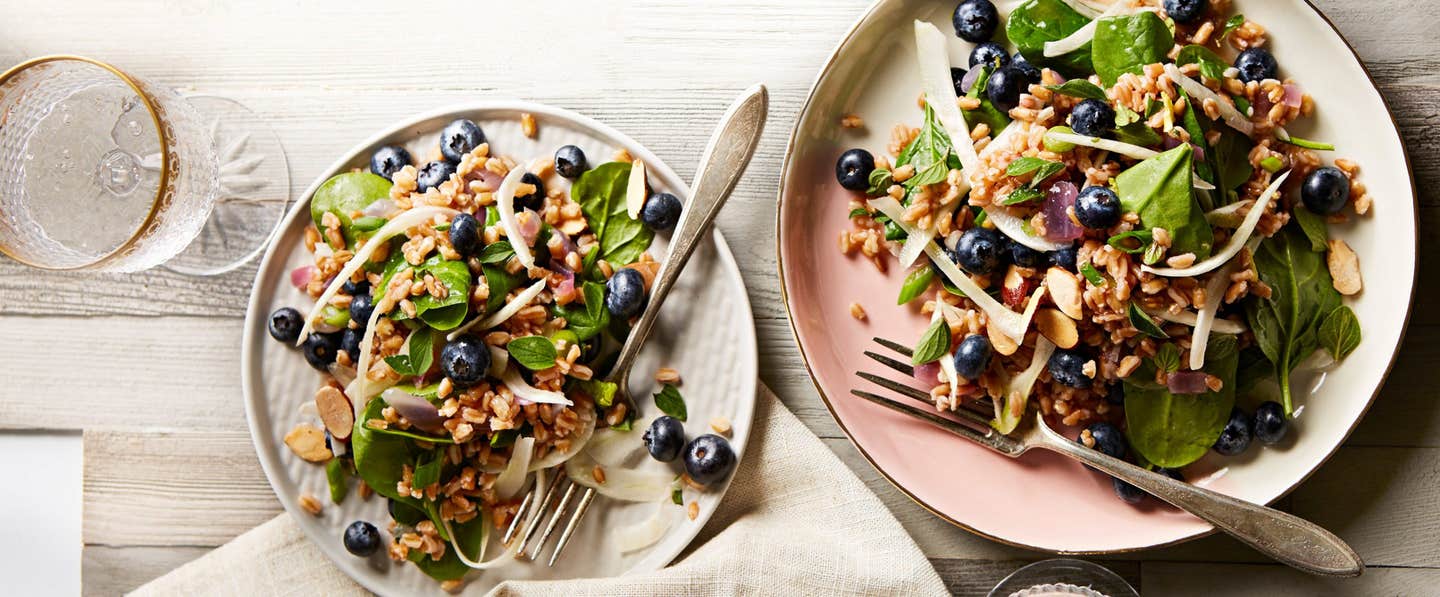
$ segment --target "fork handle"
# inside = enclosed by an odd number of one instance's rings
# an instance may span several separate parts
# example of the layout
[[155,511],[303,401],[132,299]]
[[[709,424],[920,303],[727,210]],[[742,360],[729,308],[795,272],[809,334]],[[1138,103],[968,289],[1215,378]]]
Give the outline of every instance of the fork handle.
[[1046,441],[1038,442],[1036,446],[1067,456],[1120,479],[1166,502],[1200,518],[1271,558],[1309,573],[1328,576],[1351,577],[1360,575],[1364,569],[1363,561],[1343,540],[1317,525],[1296,516],[1173,479],[1112,457],[1069,440],[1045,428]]

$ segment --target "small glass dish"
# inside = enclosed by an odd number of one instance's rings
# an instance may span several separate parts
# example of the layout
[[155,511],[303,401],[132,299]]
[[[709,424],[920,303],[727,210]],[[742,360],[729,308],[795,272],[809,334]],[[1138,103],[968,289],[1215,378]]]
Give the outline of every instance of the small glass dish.
[[1107,568],[1090,562],[1073,559],[1050,559],[1026,565],[1007,576],[990,591],[989,597],[1139,597],[1138,592],[1122,578]]

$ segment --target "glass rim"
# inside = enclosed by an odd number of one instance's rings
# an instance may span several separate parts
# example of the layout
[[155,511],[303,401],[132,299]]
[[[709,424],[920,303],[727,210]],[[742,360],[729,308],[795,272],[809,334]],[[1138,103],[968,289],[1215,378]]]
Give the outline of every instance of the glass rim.
[[24,61],[0,73],[0,97],[4,97],[4,86],[20,74],[40,65],[57,62],[79,62],[103,69],[114,76],[133,90],[146,108],[158,137],[161,160],[160,167],[160,179],[145,218],[127,240],[111,251],[88,262],[77,265],[60,267],[50,264],[33,262],[19,256],[0,243],[0,252],[12,259],[25,265],[41,269],[66,271],[96,268],[120,257],[132,250],[148,230],[155,226],[167,190],[171,184],[171,140],[165,129],[158,104],[140,81],[117,67],[101,60],[77,55],[56,54],[36,57]]

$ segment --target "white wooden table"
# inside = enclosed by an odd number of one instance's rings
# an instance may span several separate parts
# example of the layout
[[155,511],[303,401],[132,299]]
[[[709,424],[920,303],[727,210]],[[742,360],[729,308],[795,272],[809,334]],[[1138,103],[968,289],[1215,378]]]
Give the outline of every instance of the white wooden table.
[[[443,8],[415,2],[298,2],[211,0],[0,0],[0,59],[70,52],[105,59],[161,84],[237,99],[269,118],[286,145],[297,194],[341,152],[384,125],[412,113],[478,97],[522,97],[574,109],[616,126],[651,148],[688,179],[713,123],[736,92],[755,81],[770,85],[772,115],[758,154],[719,222],[743,270],[755,311],[763,380],[883,498],[958,594],[980,594],[1022,562],[1047,557],[980,539],[936,519],[885,483],[855,451],[829,416],[803,369],[780,300],[774,241],[775,181],[793,119],[818,67],[868,0],[733,0],[616,0],[593,2],[454,2]],[[0,259],[0,428],[9,432],[40,429],[84,432],[83,588],[90,595],[126,591],[208,551],[280,512],[249,443],[239,389],[239,337],[253,266],[219,278],[190,278],[159,272],[123,276],[44,273]],[[1282,505],[1340,533],[1372,566],[1359,580],[1312,580],[1273,564],[1232,540],[1216,536],[1173,548],[1102,559],[1148,594],[1433,594],[1440,579],[1440,415],[1432,381],[1440,360],[1440,316],[1421,299],[1399,363],[1374,409],[1342,451]],[[1440,10],[1419,1],[1319,2],[1368,62],[1410,143],[1421,199],[1422,250],[1434,250],[1440,208],[1440,49],[1434,44]],[[1440,261],[1421,260],[1420,296],[1440,289]]]

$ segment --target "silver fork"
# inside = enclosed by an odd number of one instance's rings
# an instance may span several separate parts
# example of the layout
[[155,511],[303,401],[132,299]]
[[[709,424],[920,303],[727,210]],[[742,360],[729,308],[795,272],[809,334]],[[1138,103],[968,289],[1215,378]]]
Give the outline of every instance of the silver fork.
[[[982,410],[973,402],[962,405],[954,411],[959,421],[942,416],[935,411],[929,393],[899,382],[858,370],[857,376],[904,396],[926,404],[930,408],[920,408],[857,389],[850,391],[856,396],[914,418],[920,419],[958,436],[1010,457],[1017,457],[1035,447],[1069,457],[1124,481],[1162,500],[1202,519],[1273,559],[1309,573],[1328,576],[1352,577],[1362,574],[1364,565],[1358,555],[1342,540],[1319,526],[1292,515],[1173,479],[1112,457],[1061,436],[1050,428],[1037,412],[1033,425],[1024,423],[1009,435],[1000,433],[989,425],[994,411]],[[868,357],[910,378],[915,374],[908,362],[912,350],[892,341],[874,337],[876,343],[906,358],[905,362],[873,351],[864,351]]]
[[[764,85],[755,85],[742,93],[723,116],[700,161],[690,199],[670,240],[669,252],[656,275],[645,310],[632,328],[607,379],[617,385],[616,399],[634,413],[639,412],[627,386],[635,360],[657,321],[661,306],[695,249],[710,237],[707,231],[747,166],[759,141],[768,110],[768,93]],[[540,508],[521,534],[515,557],[537,559],[578,491],[579,501],[559,537],[547,565],[554,566],[595,498],[595,490],[570,482],[562,470],[557,470],[542,497],[537,487],[527,494],[502,539],[507,544],[516,536],[520,522],[531,508]],[[526,548],[544,518],[546,526],[528,556]]]

